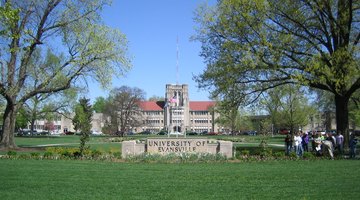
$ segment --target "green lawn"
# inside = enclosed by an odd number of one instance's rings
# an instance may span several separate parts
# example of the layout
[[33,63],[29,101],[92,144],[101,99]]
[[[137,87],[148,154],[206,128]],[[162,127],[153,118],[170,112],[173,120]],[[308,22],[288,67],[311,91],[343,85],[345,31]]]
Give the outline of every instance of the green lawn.
[[[64,135],[60,136],[44,136],[22,137],[15,137],[16,144],[20,147],[42,147],[49,146],[72,147],[78,147],[80,142],[80,136],[75,135],[67,136]],[[113,151],[120,151],[121,147],[121,143],[115,142],[110,142],[108,138],[114,138],[123,139],[118,137],[102,136],[92,136],[87,143],[92,149],[96,149],[106,151],[112,150]],[[243,142],[238,142],[234,143],[234,146],[249,147],[257,147],[260,142],[261,136],[207,136],[210,139],[222,139],[238,141],[240,140]],[[271,145],[283,145],[283,136],[278,136],[274,137],[269,137],[267,142]],[[130,139],[143,140],[149,137],[166,137],[168,136],[145,135],[135,135],[133,136],[125,137],[125,139]],[[189,138],[195,138],[200,136],[186,136]],[[279,148],[284,149],[282,147],[271,146],[274,148]],[[0,152],[1,155],[7,152]],[[206,137],[206,136],[201,136],[202,138]]]
[[[23,137],[16,137],[15,140],[16,144],[20,147],[48,147],[52,146],[57,147],[79,147],[80,141],[80,136],[74,135],[70,135],[72,136],[45,136]],[[110,142],[109,139],[111,137],[100,137],[96,136],[94,137],[90,137],[90,139],[87,143],[92,149],[96,149],[105,151],[112,150],[120,151],[121,147],[121,143],[117,142]]]
[[[40,145],[49,144],[74,144],[72,143],[78,144],[80,140],[80,136],[74,135],[66,136],[65,134],[60,136],[44,136],[22,137],[15,137],[15,141],[18,146],[25,147]],[[211,139],[221,139],[238,141],[239,139],[245,143],[250,143],[259,144],[262,137],[260,136],[187,136],[187,138],[196,138],[200,137],[203,138],[205,137]],[[284,136],[279,135],[272,137],[268,137],[267,140],[269,144],[284,144]],[[91,136],[89,143],[100,143],[106,141],[106,138],[115,138],[117,137],[105,136]],[[132,136],[124,137],[126,139],[130,139],[143,140],[149,137],[162,137],[166,138],[168,136],[146,135],[136,135]],[[180,138],[184,136],[179,136]]]
[[119,163],[69,160],[9,160],[1,159],[0,164],[0,178],[1,182],[0,193],[0,199],[122,199],[244,199],[359,199],[360,191],[360,160],[354,160],[283,161],[252,162],[244,163],[209,163],[187,164],[171,164]]
[[[74,135],[66,136],[68,135],[63,135],[61,136],[43,136],[23,137],[15,137],[15,141],[18,146],[23,147],[33,147],[39,145],[52,145],[50,144],[56,145],[60,144],[77,145],[80,143],[80,136]],[[90,143],[97,143],[105,141],[105,137],[90,137]]]

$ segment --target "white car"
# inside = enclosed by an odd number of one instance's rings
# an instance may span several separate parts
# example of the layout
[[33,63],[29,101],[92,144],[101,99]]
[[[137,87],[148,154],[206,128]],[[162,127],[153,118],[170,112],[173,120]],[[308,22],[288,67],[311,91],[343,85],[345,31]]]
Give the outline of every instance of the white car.
[[183,135],[183,133],[179,132],[171,132],[170,135]]
[[94,135],[103,135],[103,133],[99,131],[93,130],[95,131],[91,131],[91,134]]

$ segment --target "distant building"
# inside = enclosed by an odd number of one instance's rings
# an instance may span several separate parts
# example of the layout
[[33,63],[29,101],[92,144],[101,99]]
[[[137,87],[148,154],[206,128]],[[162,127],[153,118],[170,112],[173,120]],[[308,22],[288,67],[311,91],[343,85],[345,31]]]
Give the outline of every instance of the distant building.
[[201,133],[202,132],[214,132],[212,131],[220,132],[219,127],[214,123],[217,114],[211,111],[211,108],[215,106],[215,101],[189,101],[188,89],[188,85],[185,84],[181,85],[166,84],[165,101],[148,101],[140,102],[139,106],[142,112],[143,123],[143,127],[133,127],[132,131],[137,132],[142,131],[159,132],[161,129],[169,132],[182,132],[189,131]]
[[[145,101],[139,102],[139,107],[141,111],[141,116],[138,116],[142,122],[140,126],[134,127],[129,127],[128,131],[135,132],[148,131],[156,133],[162,130],[170,132],[180,132],[182,133],[188,131],[200,133],[203,132],[221,132],[220,127],[214,122],[218,115],[217,113],[212,112],[212,107],[216,106],[214,101],[190,101],[188,93],[188,85],[186,84],[179,85],[167,84],[165,94],[165,101]],[[53,122],[55,132],[65,132],[69,131],[74,132],[74,127],[71,118],[75,115],[73,114],[67,118],[63,117]],[[105,120],[102,113],[93,113],[92,131],[100,132],[104,126]],[[46,121],[38,119],[36,129],[45,129],[44,125]]]
[[[216,119],[219,117],[219,113],[215,113],[212,108],[216,105],[214,101],[189,101],[188,84],[167,84],[165,88],[165,101],[143,101],[139,102],[140,113],[139,120],[141,121],[141,125],[134,127],[129,127],[127,131],[136,132],[148,131],[156,133],[162,130],[168,132],[195,132],[199,133],[206,132],[230,132],[229,127],[221,127],[215,123]],[[335,113],[325,112],[311,116],[307,125],[303,127],[295,127],[306,131],[316,131],[335,130],[336,126]],[[71,118],[75,115],[73,114],[68,117],[60,116],[53,121],[39,120],[35,121],[35,130],[48,130],[50,126],[52,132],[59,133],[63,133],[68,131],[75,132]],[[92,123],[92,132],[101,132],[105,124],[105,119],[102,113],[94,113]],[[256,115],[258,116],[250,116],[251,122],[255,125],[257,132],[259,128],[258,122],[269,116]],[[349,128],[351,130],[360,130],[353,121],[350,121]]]

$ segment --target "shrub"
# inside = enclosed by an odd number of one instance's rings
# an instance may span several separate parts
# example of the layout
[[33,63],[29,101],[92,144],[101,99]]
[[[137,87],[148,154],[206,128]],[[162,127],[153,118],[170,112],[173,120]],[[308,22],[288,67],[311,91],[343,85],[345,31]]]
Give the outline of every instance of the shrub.
[[34,152],[30,153],[30,155],[31,157],[36,159],[40,158],[40,153],[36,152]]
[[43,155],[44,158],[52,158],[54,156],[53,152],[47,151],[45,151]]
[[91,157],[94,158],[98,158],[104,153],[100,150],[95,150],[97,149],[91,151]]
[[115,152],[111,154],[116,158],[121,158],[122,155],[121,152]]
[[112,137],[114,138],[109,138],[104,141],[111,142],[122,142],[126,139],[122,137]]
[[14,151],[11,150],[7,152],[7,156],[12,157],[16,157],[17,153],[18,152]]
[[278,151],[280,152],[276,152],[272,155],[277,159],[285,158],[285,153],[283,152]]
[[53,154],[54,155],[61,155],[61,153],[63,150],[63,148],[59,147],[47,147],[46,149],[45,147],[45,152],[48,152]]
[[134,162],[138,162],[153,163],[151,162],[160,163],[177,163],[181,162],[184,163],[191,162],[189,163],[196,162],[211,162],[226,161],[227,159],[224,155],[220,154],[213,154],[205,153],[199,154],[189,153],[175,154],[175,153],[164,155],[143,153],[143,154],[132,156],[128,156],[125,161]]
[[262,149],[262,155],[266,157],[271,157],[273,153],[272,150],[272,148],[266,148]]
[[304,152],[303,154],[303,158],[306,159],[314,159],[315,158],[314,154],[313,154],[310,152]]
[[260,147],[256,149],[255,154],[256,155],[257,155],[263,158],[266,157],[271,157],[272,155],[272,149],[270,148],[266,148]]
[[26,160],[31,158],[31,156],[27,154],[20,154],[19,157],[19,159],[23,159]]
[[241,153],[242,156],[246,156],[246,157],[250,155],[250,151],[248,150],[242,150]]
[[61,156],[67,158],[74,158],[76,154],[77,156],[79,153],[79,149],[77,148],[56,148],[56,151],[58,151],[60,155]]
[[289,157],[289,158],[294,159],[298,159],[298,155],[297,157],[296,152],[290,152]]
[[118,152],[118,148],[111,147],[108,152],[109,154],[113,154],[117,152]]

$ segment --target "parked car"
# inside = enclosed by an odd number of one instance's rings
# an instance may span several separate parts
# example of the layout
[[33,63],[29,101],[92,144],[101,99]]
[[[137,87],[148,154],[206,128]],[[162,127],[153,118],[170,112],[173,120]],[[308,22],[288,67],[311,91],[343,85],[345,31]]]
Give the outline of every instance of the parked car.
[[165,130],[161,130],[161,131],[156,134],[158,135],[167,135],[168,134]]
[[138,134],[145,135],[150,135],[151,133],[152,132],[145,130],[147,131],[143,131]]
[[74,135],[75,133],[76,132],[67,131],[66,130],[65,135]]
[[50,135],[60,135],[61,133],[61,131],[59,130],[54,130],[50,132]]
[[207,135],[208,133],[208,131],[204,131],[199,134],[201,135]]
[[179,132],[171,132],[170,135],[185,135],[183,133]]
[[280,129],[279,132],[279,134],[284,135],[286,135],[290,133],[290,130],[288,129]]
[[103,133],[99,131],[94,130],[90,132],[92,133],[90,134],[98,136],[100,135],[103,135]]
[[128,131],[127,133],[126,131],[126,135],[132,135],[136,134],[132,131]]
[[207,136],[208,135],[218,135],[218,133],[216,132],[208,132]]
[[19,130],[17,133],[17,136],[25,136],[30,135],[30,130],[26,129],[21,129],[23,130]]
[[192,132],[187,132],[186,135],[198,135],[198,133],[196,132],[190,131]]
[[253,136],[257,135],[257,131],[251,130],[246,131],[242,132],[243,135],[249,135]]
[[18,130],[17,136],[33,136],[40,135],[40,132],[36,131],[38,130],[33,130],[32,133],[30,129],[23,129],[19,131]]

